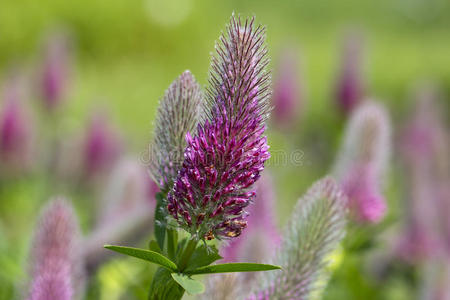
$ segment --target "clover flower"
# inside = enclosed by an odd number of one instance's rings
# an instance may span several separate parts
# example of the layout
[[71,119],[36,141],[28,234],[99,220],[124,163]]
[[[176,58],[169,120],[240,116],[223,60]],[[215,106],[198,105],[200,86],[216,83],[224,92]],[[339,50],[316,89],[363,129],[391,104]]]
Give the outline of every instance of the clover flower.
[[351,34],[345,38],[343,47],[340,73],[339,74],[337,85],[336,96],[338,107],[345,113],[350,113],[361,101],[364,94],[364,89],[362,77],[362,49],[361,37],[355,34]]
[[281,245],[273,261],[282,266],[282,271],[262,273],[258,273],[257,284],[253,284],[253,293],[245,299],[252,300],[279,299],[308,299],[311,292],[319,288],[318,281],[326,275],[325,270],[329,260],[327,258],[336,248],[345,235],[346,216],[346,197],[338,185],[333,179],[327,177],[316,182],[298,202],[284,231]]
[[124,158],[118,162],[112,171],[109,177],[104,191],[99,202],[98,210],[98,214],[94,228],[85,239],[83,250],[87,266],[90,272],[94,270],[104,261],[109,257],[109,253],[105,252],[102,246],[105,244],[122,244],[135,242],[147,234],[152,227],[155,207],[156,202],[155,197],[158,188],[154,182],[150,178],[144,166],[142,166],[136,158]]
[[44,58],[40,77],[41,83],[41,92],[46,108],[51,111],[55,109],[62,101],[66,93],[68,84],[69,66],[70,66],[69,59],[69,49],[67,37],[61,34],[54,34],[49,39],[44,50]]
[[410,262],[422,261],[434,257],[446,248],[450,250],[450,231],[448,212],[450,207],[448,183],[450,179],[448,154],[449,150],[447,134],[443,117],[440,113],[439,97],[437,91],[431,86],[426,85],[421,87],[416,93],[412,112],[401,135],[399,148],[401,152],[406,178],[408,185],[405,209],[406,213],[406,222],[397,247],[397,254],[402,258]]
[[371,101],[367,101],[356,108],[353,112],[346,128],[344,140],[337,157],[333,173],[342,186],[349,199],[349,205],[352,209],[352,215],[358,221],[372,223],[380,221],[384,215],[387,209],[384,198],[382,195],[382,179],[385,175],[390,153],[390,137],[391,133],[390,124],[387,112],[381,104]]
[[34,238],[33,247],[31,248],[32,262],[31,274],[32,278],[28,300],[45,300],[52,299],[65,300],[74,299],[80,288],[80,284],[82,277],[82,263],[76,250],[79,246],[78,244],[79,230],[77,220],[71,207],[66,201],[60,198],[56,198],[47,205],[43,211]]
[[186,144],[185,136],[187,132],[194,133],[198,124],[203,103],[203,93],[199,85],[190,71],[185,71],[170,85],[160,103],[155,124],[154,139],[150,146],[150,170],[154,179],[159,185],[161,189],[167,189],[173,185],[184,159],[183,155]]
[[349,207],[354,214],[354,218],[362,222],[376,223],[379,222],[386,212],[387,207],[384,199],[379,190],[373,170],[370,164],[366,165],[357,166],[350,171],[348,175],[344,180],[342,184],[342,188],[349,198]]
[[180,226],[197,238],[209,240],[215,238],[221,239],[239,236],[247,224],[245,220],[245,209],[251,202],[255,195],[254,191],[249,189],[258,179],[266,161],[270,157],[266,138],[263,134],[265,129],[265,121],[269,114],[270,76],[265,69],[268,63],[263,26],[254,26],[254,19],[247,19],[244,24],[233,15],[225,33],[220,37],[220,42],[216,44],[216,55],[212,59],[207,100],[206,120],[198,126],[196,135],[186,134],[187,146],[184,155],[185,159],[176,181],[168,196],[168,211],[177,221]]
[[121,153],[122,147],[120,138],[118,133],[108,122],[105,116],[98,113],[91,118],[85,134],[83,149],[83,162],[84,172],[90,177],[94,177],[106,170],[110,169],[117,160]]
[[14,77],[9,79],[5,85],[4,92],[4,101],[0,110],[0,173],[8,173],[3,175],[14,175],[29,170],[33,161],[33,140],[34,136],[33,127],[33,119],[28,108],[27,104],[22,97],[21,89],[23,88],[19,79]]

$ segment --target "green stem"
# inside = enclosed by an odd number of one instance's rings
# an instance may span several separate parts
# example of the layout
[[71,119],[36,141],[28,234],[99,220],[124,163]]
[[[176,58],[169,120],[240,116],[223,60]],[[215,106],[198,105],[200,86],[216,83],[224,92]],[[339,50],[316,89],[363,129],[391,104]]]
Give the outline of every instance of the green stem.
[[172,229],[167,229],[167,231],[168,253],[169,258],[173,260],[175,257],[176,246],[175,235],[175,231]]
[[184,271],[197,245],[198,241],[198,240],[194,238],[191,238],[188,243],[181,257],[179,265],[179,271],[182,272]]

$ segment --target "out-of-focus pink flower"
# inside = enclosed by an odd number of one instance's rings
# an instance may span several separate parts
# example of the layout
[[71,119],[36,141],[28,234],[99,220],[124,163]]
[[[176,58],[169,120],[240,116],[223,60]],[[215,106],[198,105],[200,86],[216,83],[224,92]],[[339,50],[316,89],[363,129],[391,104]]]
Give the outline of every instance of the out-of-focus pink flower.
[[405,206],[406,216],[405,228],[401,235],[397,254],[412,263],[431,259],[445,252],[450,253],[450,225],[449,221],[450,197],[449,187],[450,177],[449,144],[445,126],[441,115],[436,91],[429,86],[424,86],[417,92],[412,114],[402,133],[399,146],[400,153],[403,160],[407,186],[407,202]]
[[123,158],[115,167],[110,176],[98,207],[98,215],[95,227],[91,233],[85,238],[83,250],[85,255],[88,268],[91,272],[101,262],[108,257],[110,253],[103,251],[103,244],[128,244],[136,241],[151,232],[156,201],[155,200],[155,195],[159,190],[158,186],[150,177],[144,166],[140,164],[137,159],[127,158]]
[[0,112],[0,161],[2,173],[6,172],[12,174],[20,173],[28,169],[32,163],[33,129],[33,121],[29,112],[19,92],[19,84],[16,80],[12,80],[6,84],[5,90],[3,106]]
[[292,126],[299,115],[299,109],[303,104],[303,100],[302,87],[300,83],[299,64],[297,55],[293,49],[286,49],[281,53],[275,74],[272,101],[273,106],[272,117],[274,121],[274,125],[283,128],[288,128]]
[[242,261],[257,262],[261,263],[266,259],[270,258],[280,243],[280,236],[276,226],[275,215],[276,213],[274,208],[275,196],[272,180],[268,174],[264,173],[256,185],[256,196],[253,202],[249,207],[249,215],[246,220],[248,225],[242,235],[232,240],[221,249],[221,254],[226,262],[237,262]]
[[83,264],[77,251],[79,248],[78,237],[79,239],[79,231],[77,219],[69,203],[62,199],[58,198],[47,205],[41,216],[34,239],[33,246],[31,250],[32,263],[31,274],[32,279],[30,289],[29,300],[47,300],[51,299],[66,300],[74,299],[81,286]]
[[419,219],[416,221],[410,221],[406,229],[406,232],[403,233],[399,240],[396,250],[398,256],[404,260],[412,263],[422,261],[436,253],[440,246],[438,241],[435,235],[430,235],[428,231],[424,229],[427,227],[422,225]]
[[343,180],[342,187],[349,200],[349,206],[354,214],[354,218],[361,222],[376,223],[382,219],[386,212],[386,203],[384,198],[379,190],[379,185],[376,181],[375,175],[370,165],[371,164],[356,167],[352,170],[349,170],[348,176]]
[[69,53],[70,52],[67,37],[61,34],[51,36],[45,45],[43,63],[40,76],[40,82],[41,96],[47,109],[51,111],[58,107],[64,99],[66,95],[68,84],[70,64]]
[[363,65],[362,58],[362,38],[354,33],[352,33],[345,38],[343,48],[340,69],[337,82],[336,98],[338,106],[344,113],[350,113],[363,99],[365,89],[364,84],[362,70]]
[[419,92],[417,96],[412,114],[405,127],[403,130],[399,145],[405,160],[411,163],[415,163],[429,159],[437,154],[437,148],[440,142],[439,140],[442,135],[441,121],[436,110],[433,92],[427,89]]
[[118,133],[111,125],[103,115],[96,114],[92,119],[87,129],[84,143],[83,154],[83,166],[85,174],[89,176],[95,176],[111,169],[119,157],[122,149],[121,140]]
[[383,179],[385,176],[387,169],[391,146],[390,139],[391,132],[389,119],[387,111],[380,103],[367,101],[356,108],[352,113],[346,128],[344,140],[337,157],[333,172],[349,198],[348,202],[352,210],[351,212],[354,219],[361,222],[374,223],[379,222],[383,217],[387,210],[386,203],[382,194]]

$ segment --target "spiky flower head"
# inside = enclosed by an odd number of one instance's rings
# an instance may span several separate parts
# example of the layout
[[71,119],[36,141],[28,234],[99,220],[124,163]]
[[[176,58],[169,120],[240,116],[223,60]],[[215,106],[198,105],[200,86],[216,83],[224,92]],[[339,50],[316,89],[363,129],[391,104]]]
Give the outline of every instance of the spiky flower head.
[[66,300],[73,299],[80,287],[81,271],[82,263],[76,250],[78,247],[79,229],[76,217],[69,203],[61,198],[56,198],[49,203],[44,209],[39,221],[35,235],[32,250],[32,265],[31,274],[32,280],[30,288],[29,300],[44,300],[53,299]]
[[354,208],[352,211],[357,220],[365,222],[378,222],[382,217],[386,210],[386,205],[382,195],[382,180],[387,170],[388,161],[390,153],[390,138],[391,132],[389,118],[387,112],[383,106],[379,103],[368,101],[363,103],[354,110],[347,125],[343,143],[337,157],[333,173],[342,185],[349,198],[349,204]]
[[387,207],[386,206],[385,200],[379,189],[375,176],[374,171],[370,164],[357,166],[349,172],[348,176],[343,180],[342,187],[349,199],[349,206],[356,220],[363,222],[375,223],[379,222],[386,212]]
[[43,62],[41,73],[41,92],[45,106],[49,111],[53,110],[61,103],[65,96],[67,89],[70,63],[69,54],[69,42],[67,37],[61,33],[57,34],[54,34],[50,36],[45,46]]
[[230,262],[236,262],[243,261],[256,262],[260,263],[271,257],[275,250],[279,245],[281,239],[276,225],[274,204],[275,206],[275,193],[272,179],[266,170],[259,181],[255,184],[256,188],[256,195],[254,199],[253,204],[248,207],[249,216],[246,220],[248,224],[246,229],[241,236],[231,240],[223,246],[220,252],[225,261]]
[[276,272],[258,273],[259,284],[254,285],[253,295],[247,298],[254,300],[277,299],[308,299],[311,292],[318,288],[318,280],[326,275],[325,269],[328,262],[327,258],[330,253],[335,250],[345,234],[346,214],[346,197],[333,179],[327,177],[315,183],[298,202],[284,232],[281,246],[274,260],[277,264],[282,266],[282,271]]
[[427,85],[420,88],[416,93],[412,113],[409,117],[400,139],[400,145],[401,157],[403,161],[406,180],[408,186],[405,206],[406,216],[405,228],[400,237],[397,249],[400,257],[410,262],[415,262],[434,257],[444,250],[450,238],[448,211],[450,207],[448,183],[450,179],[449,166],[450,160],[448,159],[449,147],[448,139],[439,101],[438,92],[432,87]]
[[274,84],[272,101],[274,109],[273,110],[272,117],[275,125],[281,128],[288,128],[292,126],[298,116],[298,109],[303,103],[303,94],[302,87],[300,80],[298,55],[295,51],[295,49],[287,48],[282,51],[277,66],[274,79]]
[[203,124],[199,125],[196,136],[186,135],[187,145],[184,162],[173,188],[168,195],[168,211],[177,221],[179,225],[193,235],[202,239],[238,237],[246,226],[244,209],[249,205],[255,195],[254,191],[249,189],[255,183],[264,167],[264,163],[270,156],[266,139],[263,135],[269,110],[268,100],[270,93],[270,74],[265,70],[268,60],[263,27],[254,25],[254,19],[248,19],[243,23],[233,15],[230,22],[216,47],[217,54],[212,57],[211,69],[207,99],[210,107],[207,112],[207,119]]
[[341,68],[339,72],[337,86],[336,96],[338,107],[345,113],[350,113],[363,99],[365,87],[364,86],[362,70],[362,40],[361,36],[353,32],[353,33],[348,34],[344,40],[341,62]]
[[33,140],[34,136],[33,127],[33,120],[26,104],[27,104],[22,97],[21,89],[24,89],[18,77],[12,76],[6,83],[4,89],[4,100],[0,109],[0,173],[9,173],[6,175],[14,175],[29,169],[32,163],[33,149]]
[[117,160],[120,155],[122,149],[121,140],[118,133],[108,121],[105,115],[100,113],[95,113],[92,117],[86,131],[86,134],[84,138],[83,161],[84,172],[90,177],[94,176],[94,177],[111,168]]
[[185,136],[187,132],[194,133],[198,124],[203,105],[203,92],[191,72],[187,70],[176,79],[172,83],[166,91],[164,96],[160,102],[155,124],[154,139],[150,146],[150,170],[154,179],[159,185],[161,189],[167,189],[171,187],[181,167],[184,160],[183,154],[186,147],[186,143]]

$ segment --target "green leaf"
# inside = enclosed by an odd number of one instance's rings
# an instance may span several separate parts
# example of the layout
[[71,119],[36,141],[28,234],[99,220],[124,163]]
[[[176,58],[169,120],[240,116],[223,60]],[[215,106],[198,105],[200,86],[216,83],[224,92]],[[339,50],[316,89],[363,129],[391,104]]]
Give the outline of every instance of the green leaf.
[[205,287],[202,283],[191,278],[184,274],[172,273],[171,275],[174,280],[185,289],[188,294],[193,295],[200,294],[204,292],[205,291]]
[[176,271],[177,267],[175,263],[159,253],[143,249],[127,247],[108,245],[103,246],[107,249],[120,253],[127,255],[145,260],[159,265],[172,271]]
[[265,271],[281,269],[280,266],[265,264],[249,263],[227,263],[223,264],[220,264],[208,266],[201,267],[194,270],[186,273],[191,275],[198,274],[220,273],[235,272],[246,272]]
[[165,195],[161,192],[160,192],[155,195],[157,201],[156,206],[155,212],[154,233],[159,246],[162,251],[164,248],[165,237],[166,231],[166,221],[165,204],[164,199]]
[[149,250],[162,254],[162,250],[160,248],[158,244],[155,240],[151,240],[149,244]]
[[197,247],[189,261],[188,265],[186,269],[186,272],[194,270],[200,267],[206,266],[211,264],[216,261],[222,258],[219,254],[218,251],[215,246],[212,246],[202,245],[198,247]]
[[171,274],[172,272],[164,268],[159,268],[154,275],[153,278],[148,299],[151,300],[164,300],[168,299],[173,300],[177,300],[182,299],[183,295],[185,291],[183,287],[182,287],[172,278]]

